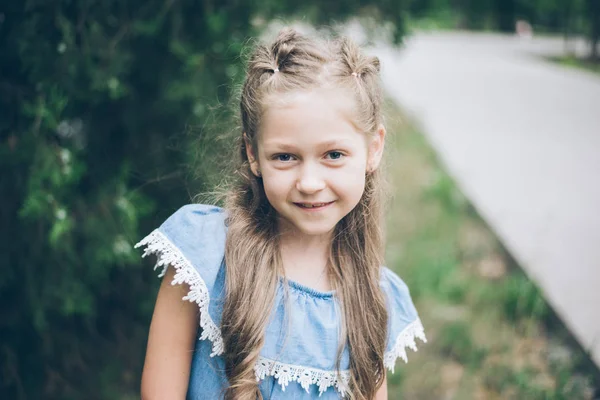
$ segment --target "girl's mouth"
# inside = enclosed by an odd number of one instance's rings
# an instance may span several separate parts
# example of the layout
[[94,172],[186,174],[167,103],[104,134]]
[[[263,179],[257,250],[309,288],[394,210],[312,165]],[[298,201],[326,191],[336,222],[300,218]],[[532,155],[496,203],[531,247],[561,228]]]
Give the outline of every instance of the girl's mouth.
[[333,203],[333,201],[329,202],[311,203],[293,203],[297,206],[303,209],[311,211],[315,211],[320,210],[325,208]]

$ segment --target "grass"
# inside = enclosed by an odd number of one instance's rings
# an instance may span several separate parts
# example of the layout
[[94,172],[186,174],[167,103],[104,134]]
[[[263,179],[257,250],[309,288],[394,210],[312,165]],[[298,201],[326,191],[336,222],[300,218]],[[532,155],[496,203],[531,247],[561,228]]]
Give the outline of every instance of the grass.
[[576,68],[592,72],[600,75],[600,61],[594,62],[587,59],[583,59],[570,55],[567,56],[555,57],[548,57],[548,61],[554,62],[567,67]]
[[593,399],[598,385],[598,372],[589,359],[578,347],[547,304],[540,291],[515,264],[477,213],[443,169],[426,141],[415,125],[401,120],[401,112],[389,102],[387,106],[389,140],[388,145],[388,168],[392,198],[386,220],[388,228],[387,262],[407,283],[426,329],[429,343],[420,344],[418,353],[409,353],[409,364],[398,363],[395,374],[389,376],[389,399]]

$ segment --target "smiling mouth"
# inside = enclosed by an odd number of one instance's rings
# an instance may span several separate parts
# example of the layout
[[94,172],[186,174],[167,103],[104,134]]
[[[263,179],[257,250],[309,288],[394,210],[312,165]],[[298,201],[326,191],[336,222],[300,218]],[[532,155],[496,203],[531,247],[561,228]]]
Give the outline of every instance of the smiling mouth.
[[308,209],[321,209],[333,203],[333,201],[331,202],[311,203],[293,203],[297,206],[301,208]]

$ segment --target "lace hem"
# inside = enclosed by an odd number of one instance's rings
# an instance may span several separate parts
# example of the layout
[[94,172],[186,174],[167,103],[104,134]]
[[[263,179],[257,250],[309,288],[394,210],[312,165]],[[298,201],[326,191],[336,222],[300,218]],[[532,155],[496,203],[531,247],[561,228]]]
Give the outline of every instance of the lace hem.
[[384,366],[394,374],[395,361],[399,358],[402,358],[406,364],[408,362],[406,348],[409,348],[416,352],[418,350],[415,339],[419,338],[423,343],[427,343],[422,322],[417,317],[417,319],[404,328],[397,337],[393,348],[384,354]]
[[283,392],[290,382],[298,382],[302,388],[309,392],[310,385],[314,384],[318,386],[320,395],[332,386],[344,397],[350,378],[350,372],[347,370],[340,371],[339,374],[334,371],[317,369],[301,366],[281,363],[277,361],[265,358],[261,356],[255,365],[254,369],[257,381],[263,380],[266,376],[273,376],[281,386]]
[[153,254],[157,255],[157,261],[154,268],[163,267],[159,277],[164,276],[169,265],[175,267],[175,274],[171,285],[187,283],[190,289],[187,295],[181,299],[197,303],[200,311],[200,319],[199,323],[202,330],[200,340],[209,339],[212,343],[212,348],[211,357],[222,354],[224,349],[223,342],[220,330],[210,316],[208,311],[210,299],[208,288],[198,272],[191,263],[171,241],[163,234],[159,230],[155,230],[134,246],[136,248],[144,246],[144,251],[142,257]]
[[[296,381],[308,392],[311,384],[315,384],[319,387],[319,396],[330,387],[333,386],[337,389],[341,396],[344,397],[350,380],[350,370],[343,370],[338,374],[334,371],[317,369],[289,364],[285,364],[272,360],[260,356],[254,368],[257,380],[259,381],[267,376],[273,376],[281,386],[283,391],[290,382]],[[427,341],[422,323],[420,319],[416,319],[401,331],[397,338],[393,348],[384,354],[384,367],[394,373],[396,358],[401,358],[408,363],[406,348],[409,348],[416,352],[418,350],[415,339],[417,338],[426,343]]]
[[[157,255],[157,261],[154,268],[163,267],[159,277],[164,276],[169,265],[175,267],[175,274],[171,285],[187,283],[190,289],[187,295],[181,299],[197,303],[200,313],[200,325],[202,332],[199,340],[209,339],[212,343],[211,357],[221,355],[224,350],[223,340],[220,330],[210,316],[208,311],[210,299],[208,288],[198,272],[191,263],[171,241],[158,230],[154,230],[146,237],[136,244],[135,248],[144,247],[143,257],[150,255]],[[318,369],[283,363],[260,356],[254,367],[257,382],[268,376],[273,376],[281,386],[283,391],[290,382],[298,382],[302,388],[308,392],[311,384],[318,385],[320,395],[332,386],[344,397],[347,390],[350,377],[350,370],[335,371]],[[392,349],[384,354],[384,366],[393,373],[396,359],[401,358],[407,363],[406,347],[417,352],[415,337],[426,343],[427,342],[421,321],[417,319],[407,326],[398,336]]]

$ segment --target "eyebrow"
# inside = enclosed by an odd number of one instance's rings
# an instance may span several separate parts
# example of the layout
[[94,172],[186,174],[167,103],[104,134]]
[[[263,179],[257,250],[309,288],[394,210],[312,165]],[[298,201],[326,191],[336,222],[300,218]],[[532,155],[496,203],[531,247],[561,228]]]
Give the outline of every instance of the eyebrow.
[[[319,148],[338,147],[350,147],[349,141],[343,139],[339,140],[335,138],[334,140],[330,140],[319,143],[315,146]],[[264,147],[274,147],[282,151],[292,151],[297,149],[296,145],[286,143],[278,142],[267,142]]]

